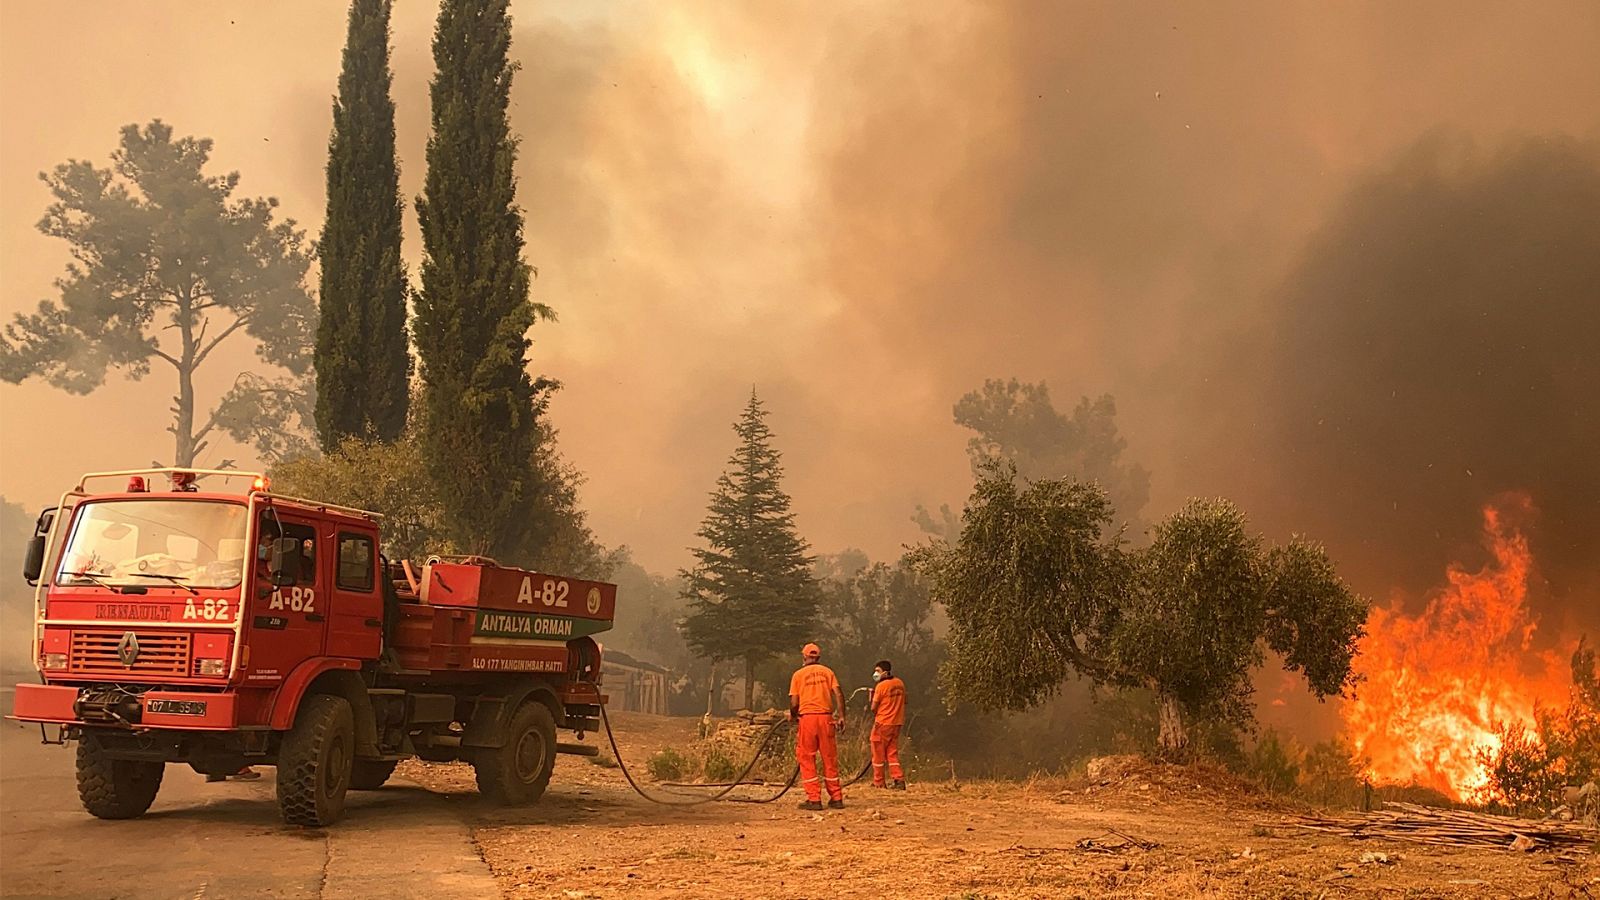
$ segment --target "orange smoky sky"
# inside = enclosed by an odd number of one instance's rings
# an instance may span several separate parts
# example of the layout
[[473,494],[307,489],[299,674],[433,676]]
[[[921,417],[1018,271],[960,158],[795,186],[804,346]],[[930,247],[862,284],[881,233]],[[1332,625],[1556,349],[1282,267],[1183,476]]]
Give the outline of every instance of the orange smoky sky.
[[[1582,184],[1600,138],[1600,8],[1591,3],[989,3],[729,4],[711,3],[517,3],[513,112],[534,291],[561,319],[535,328],[532,368],[565,382],[552,410],[565,454],[589,476],[582,496],[600,538],[661,571],[684,564],[709,489],[732,447],[731,423],[753,385],[768,402],[802,531],[820,553],[856,546],[884,559],[916,539],[915,504],[960,503],[971,481],[951,404],[990,376],[1048,381],[1060,407],[1085,394],[1114,393],[1129,455],[1154,471],[1150,518],[1199,493],[1236,496],[1272,534],[1314,530],[1371,593],[1438,573],[1475,534],[1475,511],[1497,490],[1547,492],[1565,559],[1600,546],[1600,485],[1561,478],[1568,458],[1494,468],[1493,479],[1439,487],[1446,501],[1380,524],[1420,558],[1407,560],[1370,540],[1371,516],[1328,472],[1362,472],[1385,435],[1351,420],[1360,453],[1318,458],[1298,423],[1308,401],[1364,410],[1365,394],[1328,394],[1300,375],[1293,326],[1301,303],[1338,319],[1340,288],[1317,281],[1317,253],[1341,253],[1340,228],[1390,210],[1363,200],[1427,177],[1469,194],[1521,146],[1558,147]],[[0,311],[7,317],[49,295],[66,250],[33,229],[48,199],[35,174],[73,156],[104,162],[120,125],[162,117],[182,133],[215,138],[215,169],[242,172],[241,192],[272,195],[314,235],[323,213],[323,166],[346,11],[338,1],[5,6],[0,96]],[[0,493],[37,507],[79,471],[166,458],[169,389],[157,373],[79,398],[33,383],[0,386]],[[409,201],[422,185],[433,3],[397,0],[392,34],[410,271],[421,253]],[[1569,444],[1600,436],[1591,406],[1576,427],[1554,400],[1524,426]],[[1414,228],[1451,223],[1448,215],[1382,236],[1383,248],[1423,253],[1422,271],[1460,263],[1463,243],[1428,264]],[[1560,397],[1576,397],[1595,369],[1555,342]],[[1597,321],[1565,304],[1535,340]],[[1407,436],[1421,460],[1460,443],[1447,433]],[[1374,487],[1372,509],[1402,509],[1400,482]],[[1356,366],[1373,343],[1361,330],[1345,343]],[[1596,286],[1577,262],[1562,291]],[[251,462],[246,448],[217,447],[213,455]],[[1427,334],[1430,311],[1398,316]],[[1478,389],[1464,381],[1441,389],[1459,399]],[[1395,370],[1396,383],[1431,375]]]

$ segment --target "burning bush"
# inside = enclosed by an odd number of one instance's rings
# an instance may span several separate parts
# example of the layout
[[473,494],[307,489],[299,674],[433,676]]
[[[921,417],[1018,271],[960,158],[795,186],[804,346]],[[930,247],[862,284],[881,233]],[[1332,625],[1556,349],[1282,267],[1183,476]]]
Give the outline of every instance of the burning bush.
[[1597,668],[1597,652],[1587,647],[1585,642],[1581,642],[1573,654],[1571,663],[1573,680],[1569,701],[1565,711],[1540,711],[1537,717],[1541,736],[1550,753],[1564,762],[1569,783],[1585,783],[1600,780],[1600,672]]
[[1365,774],[1376,782],[1432,788],[1459,802],[1492,800],[1512,809],[1546,808],[1569,777],[1593,778],[1597,730],[1592,723],[1593,697],[1593,653],[1582,649],[1572,658],[1574,681],[1568,682],[1560,653],[1541,651],[1533,644],[1539,624],[1526,603],[1534,562],[1519,523],[1533,513],[1530,499],[1514,495],[1483,508],[1483,539],[1489,562],[1476,571],[1458,564],[1447,569],[1446,584],[1417,616],[1393,607],[1373,611],[1353,667],[1363,681],[1356,698],[1340,709],[1356,755],[1365,760]]
[[1595,652],[1581,642],[1571,659],[1573,683],[1565,709],[1538,707],[1535,712],[1536,727],[1533,731],[1517,723],[1503,723],[1498,730],[1498,747],[1488,746],[1479,749],[1477,759],[1487,772],[1487,783],[1479,795],[1490,803],[1518,814],[1546,812],[1562,804],[1567,786],[1593,782],[1600,773],[1600,681],[1597,677]]
[[1550,809],[1558,802],[1566,779],[1560,760],[1552,756],[1547,747],[1536,734],[1517,724],[1502,724],[1497,732],[1499,749],[1479,748],[1476,757],[1487,773],[1488,781],[1479,793],[1494,806],[1501,807],[1515,814],[1524,815]]

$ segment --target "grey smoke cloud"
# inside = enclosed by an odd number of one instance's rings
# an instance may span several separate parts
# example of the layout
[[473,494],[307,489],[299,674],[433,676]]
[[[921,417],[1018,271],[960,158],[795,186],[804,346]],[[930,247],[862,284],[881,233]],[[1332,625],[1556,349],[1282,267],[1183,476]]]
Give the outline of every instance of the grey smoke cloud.
[[1510,141],[1487,149],[1439,134],[1423,141],[1354,189],[1274,295],[1276,308],[1261,328],[1266,339],[1259,402],[1273,413],[1263,436],[1288,517],[1343,547],[1363,581],[1418,589],[1438,581],[1437,559],[1479,559],[1477,509],[1503,492],[1527,493],[1538,512],[1524,521],[1539,571],[1533,595],[1570,613],[1574,625],[1600,630],[1600,406],[1595,403],[1600,381],[1600,143],[1548,137]]
[[[1420,490],[1399,474],[1355,498],[1400,419],[1360,417],[1349,448],[1317,443],[1297,415],[1309,402],[1362,413],[1369,394],[1329,388],[1290,366],[1311,347],[1430,387],[1408,402],[1428,410],[1482,396],[1470,382],[1421,375],[1362,343],[1374,321],[1349,314],[1339,283],[1311,276],[1357,238],[1331,239],[1437,130],[1478,146],[1475,169],[1446,172],[1439,197],[1469,194],[1495,179],[1502,150],[1533,139],[1584,148],[1600,137],[1600,9],[1578,1],[1514,9],[1495,4],[894,4],[801,10],[709,3],[518,6],[513,116],[522,140],[519,170],[536,291],[562,318],[534,331],[534,367],[567,383],[553,410],[568,456],[591,476],[584,495],[600,535],[662,571],[683,563],[710,486],[733,444],[729,425],[752,384],[769,400],[801,526],[819,551],[857,546],[882,559],[918,537],[912,508],[964,498],[970,475],[950,406],[989,376],[1047,380],[1057,398],[1114,393],[1130,456],[1155,473],[1147,516],[1159,516],[1193,493],[1237,496],[1267,530],[1318,533],[1369,593],[1423,583],[1471,538],[1478,503],[1511,486],[1536,492],[1555,567],[1581,568],[1585,510],[1563,480],[1560,452],[1527,454],[1529,445],[1578,446],[1593,433],[1555,400],[1527,408],[1493,478]],[[72,21],[57,10],[6,8],[0,62],[9,127],[0,132],[0,250],[7,276],[0,313],[33,305],[65,260],[30,228],[43,205],[31,174],[71,155],[104,158],[119,125],[161,114],[183,131],[215,137],[220,165],[243,171],[245,192],[279,194],[287,211],[315,230],[321,218],[323,155],[345,17],[339,3],[172,3],[116,22]],[[75,400],[36,386],[0,387],[7,423],[47,413],[112,429],[124,439],[41,449],[15,428],[0,428],[0,491],[34,505],[79,470],[125,463],[107,454],[165,444],[150,418],[166,401],[145,382]],[[422,175],[432,3],[398,4],[394,58],[404,190],[414,196]],[[1393,234],[1456,226],[1461,218],[1374,200],[1365,214]],[[1481,433],[1417,428],[1406,435],[1417,461]],[[1408,338],[1438,353],[1410,291],[1391,296]],[[1559,191],[1503,207],[1507,227],[1555,208]],[[1577,333],[1585,310],[1553,304],[1539,315],[1545,327]],[[1376,535],[1365,525],[1373,507],[1403,499],[1406,516]],[[1499,247],[1465,236],[1451,245],[1475,258]],[[406,247],[414,269],[419,250],[414,223]],[[1512,303],[1509,285],[1482,302]]]

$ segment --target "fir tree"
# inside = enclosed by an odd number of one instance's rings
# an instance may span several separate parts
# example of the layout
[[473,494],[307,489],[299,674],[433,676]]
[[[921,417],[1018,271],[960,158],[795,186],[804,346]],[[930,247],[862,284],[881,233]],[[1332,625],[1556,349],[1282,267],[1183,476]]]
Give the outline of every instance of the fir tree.
[[531,268],[523,260],[522,215],[515,203],[514,164],[517,146],[506,117],[514,65],[507,59],[512,30],[506,0],[444,0],[438,16],[433,48],[437,70],[431,86],[432,120],[424,194],[416,202],[425,247],[414,329],[423,380],[423,453],[431,476],[439,484],[446,525],[457,546],[470,553],[509,554],[523,548],[529,530],[528,501],[538,489],[538,473],[530,467],[538,440],[537,421],[552,383],[530,379],[527,369],[528,333],[537,317],[550,318],[550,309],[529,302]]
[[781,488],[780,454],[771,447],[772,434],[766,423],[764,409],[754,392],[734,430],[741,441],[712,493],[707,515],[697,534],[706,545],[693,551],[698,564],[682,573],[692,611],[682,624],[685,636],[694,652],[713,661],[743,659],[745,671],[745,707],[752,705],[754,670],[758,663],[786,650],[797,651],[815,626],[820,593],[812,574],[806,543],[796,534],[790,498]]
[[321,311],[314,359],[319,376],[315,418],[323,447],[330,452],[348,437],[371,437],[386,442],[398,439],[406,424],[411,363],[406,336],[406,281],[401,255],[402,213],[395,148],[394,105],[390,95],[389,24],[392,0],[352,0],[329,147],[326,219],[321,240]]

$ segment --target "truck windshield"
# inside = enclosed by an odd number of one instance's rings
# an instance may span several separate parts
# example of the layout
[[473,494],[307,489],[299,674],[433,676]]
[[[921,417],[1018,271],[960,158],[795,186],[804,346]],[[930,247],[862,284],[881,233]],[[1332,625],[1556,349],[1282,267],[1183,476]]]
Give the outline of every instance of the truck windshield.
[[160,587],[165,583],[191,588],[233,588],[242,582],[246,556],[245,535],[246,507],[227,502],[168,499],[90,501],[79,508],[55,581],[58,586],[122,586]]

